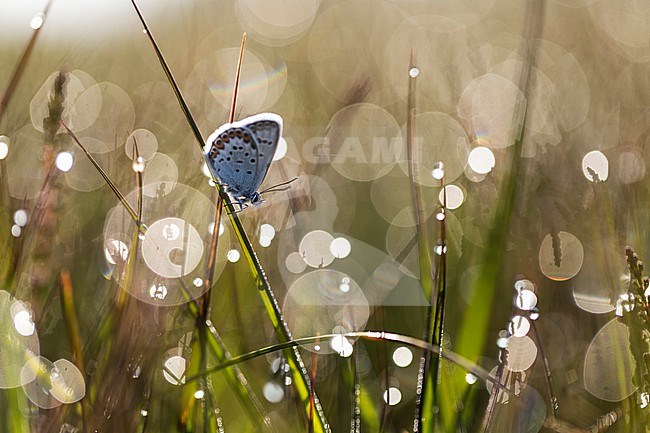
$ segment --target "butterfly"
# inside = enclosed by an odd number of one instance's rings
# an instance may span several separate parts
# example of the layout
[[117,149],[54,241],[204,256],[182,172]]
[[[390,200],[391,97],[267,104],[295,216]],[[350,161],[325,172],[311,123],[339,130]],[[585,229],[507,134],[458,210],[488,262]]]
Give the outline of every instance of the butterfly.
[[257,206],[263,202],[261,195],[267,192],[284,190],[276,187],[287,185],[290,181],[279,184],[260,192],[258,190],[268,171],[282,133],[282,117],[273,113],[260,113],[232,123],[226,123],[215,130],[209,137],[204,147],[204,153],[208,167],[219,183],[231,194],[242,210],[250,203]]

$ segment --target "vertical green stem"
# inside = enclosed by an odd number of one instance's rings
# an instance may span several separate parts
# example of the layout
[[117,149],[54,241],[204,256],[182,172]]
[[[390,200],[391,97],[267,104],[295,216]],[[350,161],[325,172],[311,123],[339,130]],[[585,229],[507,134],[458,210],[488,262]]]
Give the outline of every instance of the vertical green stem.
[[[238,217],[233,206],[229,202],[227,194],[221,186],[217,184],[218,192],[225,205],[235,233],[251,270],[252,275],[257,284],[259,293],[280,342],[286,342],[292,339],[286,323],[284,322],[281,310],[265,274],[264,270]],[[202,152],[205,142],[197,125],[168,66],[135,1],[131,0],[135,10],[172,88],[195,138],[197,144]],[[290,366],[294,385],[307,417],[309,413],[310,391],[310,379],[301,356],[297,348],[286,349],[287,361]],[[329,432],[330,428],[318,397],[314,395],[314,402],[317,415],[314,429],[315,433]]]

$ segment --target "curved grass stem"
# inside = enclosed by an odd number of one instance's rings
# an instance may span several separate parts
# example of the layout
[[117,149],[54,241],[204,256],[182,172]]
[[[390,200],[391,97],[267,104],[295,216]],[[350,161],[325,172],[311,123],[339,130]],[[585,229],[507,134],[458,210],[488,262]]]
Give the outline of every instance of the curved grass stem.
[[199,374],[187,377],[185,385],[213,373],[255,358],[287,349],[329,340],[342,335],[349,339],[361,339],[373,341],[395,342],[424,350],[433,354],[440,354],[445,359],[455,364],[465,371],[473,374],[483,381],[490,381],[499,389],[511,395],[513,391],[500,383],[483,368],[451,350],[440,351],[440,347],[417,338],[395,333],[380,331],[359,331],[359,332],[324,334],[296,339],[272,345],[230,358],[226,361]]

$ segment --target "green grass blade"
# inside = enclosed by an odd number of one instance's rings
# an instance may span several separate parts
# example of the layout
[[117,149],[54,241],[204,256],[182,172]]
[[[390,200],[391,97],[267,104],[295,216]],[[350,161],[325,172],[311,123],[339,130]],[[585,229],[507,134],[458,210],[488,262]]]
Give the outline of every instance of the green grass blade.
[[[61,287],[61,301],[67,330],[73,350],[76,365],[87,382],[86,370],[84,362],[83,351],[79,324],[74,304],[74,292],[70,273],[67,269],[63,269],[60,273]],[[85,429],[86,422],[86,418],[89,412],[88,398],[85,398],[80,402],[82,414],[82,429]]]
[[28,418],[24,416],[20,408],[22,406],[28,405],[27,398],[21,387],[16,388],[7,389],[0,393],[0,406],[3,410],[3,415],[0,419],[0,427],[3,431],[15,433],[28,433],[31,431]]
[[[241,370],[237,365],[233,365],[224,371],[227,382],[235,395],[247,411],[252,422],[256,424],[259,430],[264,430],[272,433],[275,431],[272,427],[268,413],[254,391],[252,389],[248,380]],[[206,323],[208,332],[206,338],[208,347],[218,363],[222,363],[232,358],[232,356],[221,338],[219,334],[210,321]],[[188,294],[188,307],[191,314],[196,317],[198,314],[198,307],[197,303],[191,301]]]
[[[441,346],[444,320],[445,272],[445,256],[444,251],[439,257],[438,265],[434,266],[435,255],[430,246],[435,244],[431,234],[430,224],[424,212],[424,200],[415,165],[420,158],[418,152],[423,150],[414,145],[414,139],[416,135],[416,86],[418,74],[411,74],[410,71],[417,70],[412,53],[409,68],[408,105],[407,126],[407,150],[409,175],[412,192],[413,209],[416,222],[418,251],[420,274],[420,281],[425,297],[429,299],[425,324],[424,340],[437,346]],[[437,385],[439,381],[441,353],[433,357],[430,351],[425,351],[422,355],[419,366],[416,393],[416,405],[414,421],[414,432],[432,432],[436,421],[430,418],[434,415],[435,400],[437,396]],[[441,223],[441,243],[445,246],[444,225],[444,219]]]
[[[475,295],[465,310],[455,344],[456,351],[474,361],[482,355],[487,341],[493,302],[497,294],[501,276],[505,263],[505,255],[512,216],[516,201],[521,169],[520,161],[525,133],[527,106],[526,99],[515,107],[511,131],[513,142],[510,153],[511,159],[508,176],[503,181],[492,227],[488,233],[481,261],[481,276],[475,280],[471,293]],[[530,3],[527,13],[528,31],[522,46],[522,56],[525,60],[518,82],[526,97],[530,97],[530,83],[536,57],[536,47],[540,44],[530,44],[529,41],[540,37],[543,28],[545,2]],[[455,431],[459,420],[459,414],[454,411],[455,395],[445,395],[441,405],[441,415],[445,431]],[[466,395],[468,385],[463,374],[458,373],[450,377],[459,395]],[[465,401],[463,403],[467,411],[471,412],[474,408],[475,401]]]
[[200,379],[210,374],[258,357],[292,348],[319,342],[343,335],[347,338],[354,339],[359,338],[372,341],[395,342],[417,348],[436,354],[442,354],[443,358],[455,364],[465,371],[473,374],[482,380],[491,382],[497,387],[505,392],[512,394],[511,390],[497,382],[494,378],[490,376],[488,371],[461,355],[450,350],[441,351],[439,347],[417,338],[400,334],[380,331],[359,331],[359,332],[324,334],[296,339],[281,343],[278,343],[230,358],[225,362],[195,376],[187,376],[186,384]]
[[[280,307],[268,281],[265,272],[243,227],[236,213],[233,205],[229,203],[228,196],[220,185],[216,183],[219,194],[225,205],[235,233],[249,265],[267,313],[273,325],[277,337],[280,342],[286,342],[291,341],[292,337],[282,315]],[[168,66],[135,1],[131,0],[137,14],[169,82],[172,87],[184,115],[194,135],[198,147],[202,150],[205,142],[196,123]],[[303,405],[307,418],[309,418],[310,408],[310,382],[305,365],[296,347],[286,349],[287,362],[290,366],[294,385],[297,394]],[[318,397],[314,396],[316,413],[314,433],[322,433],[330,431],[326,418]]]

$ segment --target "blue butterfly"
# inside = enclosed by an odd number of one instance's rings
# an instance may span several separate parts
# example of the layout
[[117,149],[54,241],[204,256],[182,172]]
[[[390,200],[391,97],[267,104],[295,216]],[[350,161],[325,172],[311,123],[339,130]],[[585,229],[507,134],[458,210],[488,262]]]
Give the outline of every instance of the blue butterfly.
[[260,195],[266,192],[282,190],[275,187],[286,185],[290,181],[277,185],[260,192],[258,190],[268,171],[282,133],[282,119],[279,115],[272,113],[260,113],[232,123],[227,123],[221,126],[210,135],[204,147],[204,153],[209,169],[218,181],[233,197],[240,206],[241,211],[248,203],[259,206],[263,201]]

